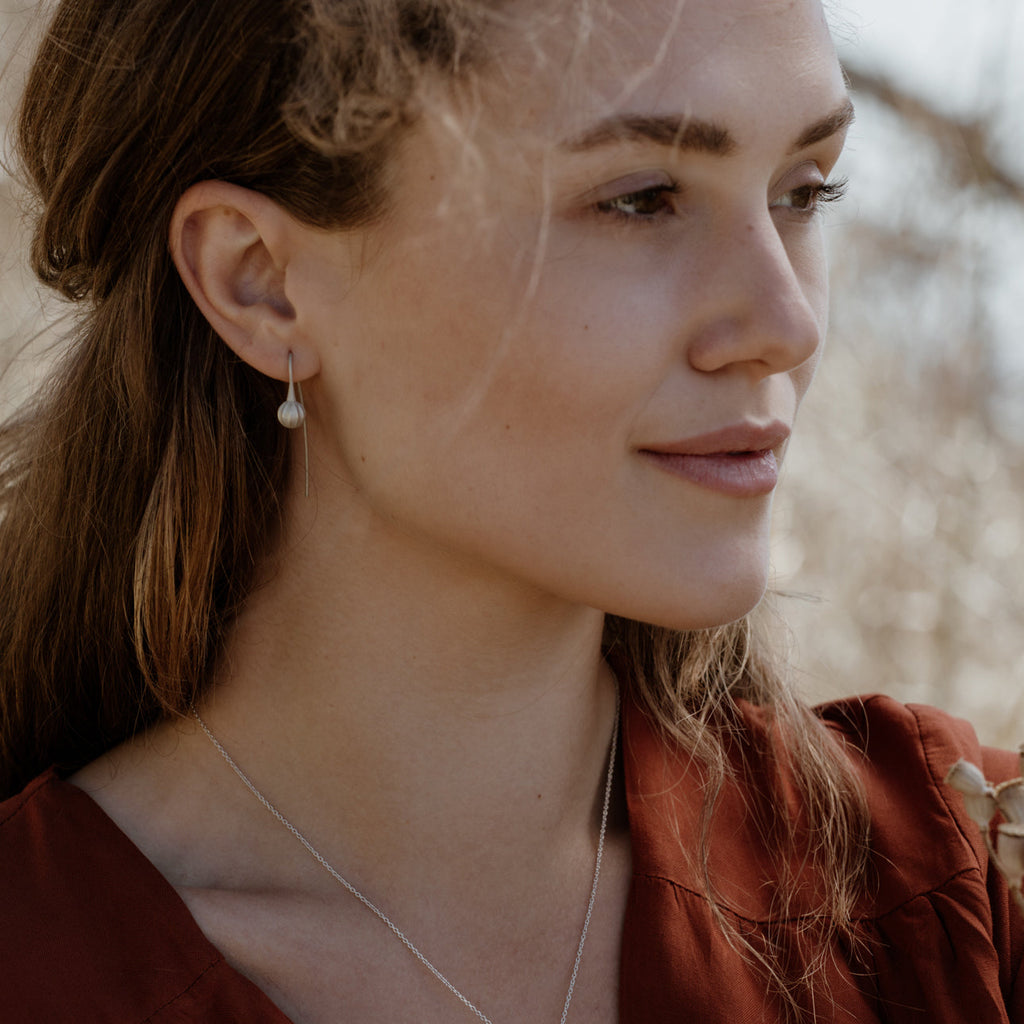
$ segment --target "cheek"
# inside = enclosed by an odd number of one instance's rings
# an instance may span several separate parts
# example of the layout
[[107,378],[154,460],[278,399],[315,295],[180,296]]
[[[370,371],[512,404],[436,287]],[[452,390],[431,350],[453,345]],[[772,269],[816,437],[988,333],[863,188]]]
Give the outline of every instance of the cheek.
[[546,286],[525,306],[526,281],[514,256],[436,270],[445,260],[435,259],[375,294],[394,296],[386,303],[367,301],[345,328],[336,327],[338,353],[324,391],[339,396],[327,416],[345,473],[362,493],[382,502],[427,503],[432,495],[460,493],[464,502],[507,501],[530,490],[538,495],[566,485],[569,465],[577,475],[591,473],[597,454],[608,455],[616,428],[631,415],[624,378],[629,366],[624,332],[615,330],[605,337],[572,300],[572,293]]
[[812,383],[818,367],[822,350],[820,345],[817,354],[794,371],[792,376],[797,408],[801,405]]
[[653,275],[594,287],[592,276],[564,265],[544,274],[528,308],[520,291],[481,269],[446,281],[424,271],[417,286],[377,309],[357,336],[335,324],[338,346],[351,342],[353,350],[333,365],[339,397],[330,419],[346,489],[387,531],[456,552],[575,602],[666,625],[695,629],[741,616],[758,600],[765,585],[768,501],[738,507],[712,495],[686,492],[674,479],[654,474],[630,447],[664,392],[666,374],[680,374],[680,300]]
[[503,246],[494,238],[492,246],[473,248],[473,259],[434,247],[401,260],[402,272],[383,292],[394,297],[382,311],[378,300],[362,319],[374,327],[358,340],[351,379],[360,401],[398,399],[406,419],[418,421],[418,430],[438,439],[533,438],[549,448],[557,435],[561,443],[578,444],[631,415],[629,406],[654,386],[661,362],[650,350],[661,343],[661,332],[649,326],[663,294],[652,275],[630,286],[578,259],[550,259],[535,268],[531,249],[520,241]]
[[803,399],[812,382],[823,353],[829,317],[829,293],[828,270],[822,228],[820,224],[801,245],[788,247],[794,274],[800,282],[805,299],[817,325],[819,342],[813,356],[789,373],[794,385],[798,404]]

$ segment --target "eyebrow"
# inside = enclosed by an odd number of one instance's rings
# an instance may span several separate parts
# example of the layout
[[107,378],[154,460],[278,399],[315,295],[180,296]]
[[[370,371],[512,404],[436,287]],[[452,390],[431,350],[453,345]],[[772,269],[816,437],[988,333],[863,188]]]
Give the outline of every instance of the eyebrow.
[[727,130],[710,122],[670,115],[654,116],[623,114],[604,118],[591,128],[566,143],[564,147],[574,152],[581,152],[620,142],[652,142],[660,146],[724,156],[736,148],[735,141]]
[[800,135],[792,147],[791,152],[796,152],[810,147],[848,128],[855,119],[855,110],[852,102],[848,97],[838,108],[829,115],[810,126]]
[[[717,156],[729,156],[737,147],[736,141],[727,129],[712,122],[673,115],[653,116],[622,114],[604,118],[586,131],[564,143],[564,148],[574,152],[582,152],[621,142],[646,142],[683,151],[704,153]],[[790,152],[795,153],[827,139],[848,127],[854,120],[854,106],[848,97],[832,112],[803,130],[792,146]]]

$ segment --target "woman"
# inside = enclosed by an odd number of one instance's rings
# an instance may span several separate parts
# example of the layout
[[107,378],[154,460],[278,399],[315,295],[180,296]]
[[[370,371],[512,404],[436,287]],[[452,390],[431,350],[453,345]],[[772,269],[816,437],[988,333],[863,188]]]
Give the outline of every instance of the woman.
[[[4,803],[0,819],[7,1019],[153,1021],[562,1021],[1022,1019],[1021,931],[960,807],[936,782],[957,756],[982,757],[968,731],[936,714],[877,699],[808,711],[775,669],[749,617],[765,590],[770,500],[797,408],[817,365],[827,312],[820,216],[852,110],[817,0],[615,0],[594,4],[311,0],[307,3],[65,0],[28,83],[18,131],[22,157],[42,200],[33,258],[41,276],[85,309],[59,378],[3,436],[2,641]],[[1014,775],[1013,759],[989,755],[988,774]]]

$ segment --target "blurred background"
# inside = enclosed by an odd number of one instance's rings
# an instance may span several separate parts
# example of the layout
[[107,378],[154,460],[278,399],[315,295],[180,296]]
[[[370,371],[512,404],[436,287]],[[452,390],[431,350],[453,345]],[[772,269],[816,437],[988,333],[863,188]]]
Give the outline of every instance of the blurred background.
[[831,0],[827,5],[859,111],[839,173],[851,179],[849,201],[829,212],[833,300],[830,343],[791,447],[776,520],[775,577],[784,614],[793,625],[794,658],[805,690],[821,697],[876,690],[941,706],[972,720],[986,741],[1014,748],[1024,739],[1024,7],[1018,0],[974,0],[969,9],[958,0]]
[[[901,699],[933,703],[972,720],[986,742],[1014,747],[1024,739],[1024,6],[1017,0],[973,0],[968,13],[962,0],[828,0],[829,13],[857,103],[859,116],[838,174],[850,177],[850,197],[828,215],[833,285],[833,320],[828,350],[791,447],[777,506],[774,566],[779,608],[790,626],[791,654],[799,685],[814,699],[881,690]],[[24,347],[46,325],[63,314],[37,291],[23,265],[25,225],[14,182],[0,169],[0,370],[0,414],[24,398],[46,365],[45,342]],[[36,4],[0,0],[0,124],[6,121],[30,47]]]

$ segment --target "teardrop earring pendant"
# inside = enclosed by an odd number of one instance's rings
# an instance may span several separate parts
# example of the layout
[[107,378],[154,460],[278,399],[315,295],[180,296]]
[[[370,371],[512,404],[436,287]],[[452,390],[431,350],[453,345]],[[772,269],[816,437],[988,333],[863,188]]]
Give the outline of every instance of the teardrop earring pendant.
[[308,443],[308,429],[306,421],[306,412],[303,400],[301,384],[296,385],[293,375],[293,353],[289,350],[288,357],[288,389],[285,401],[278,407],[277,416],[279,423],[287,429],[295,429],[301,426],[303,430],[304,448],[305,485],[305,497],[309,496],[309,466]]

